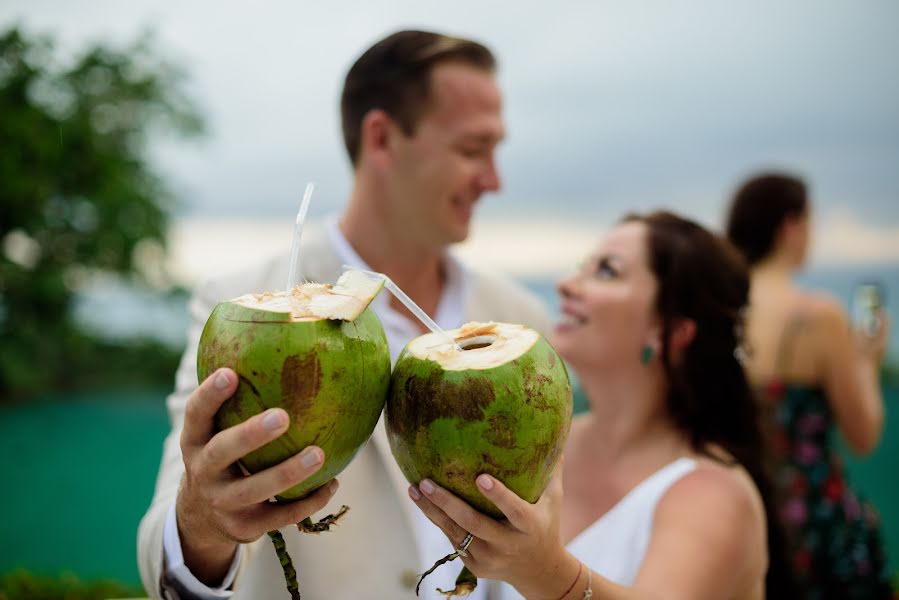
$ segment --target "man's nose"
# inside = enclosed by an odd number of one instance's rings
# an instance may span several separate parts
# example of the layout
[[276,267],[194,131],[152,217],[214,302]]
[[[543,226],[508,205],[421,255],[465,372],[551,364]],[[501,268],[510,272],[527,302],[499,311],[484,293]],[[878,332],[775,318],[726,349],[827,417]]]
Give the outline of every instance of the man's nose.
[[495,163],[495,160],[491,157],[487,162],[479,176],[478,180],[478,184],[482,191],[498,192],[501,187],[501,182],[498,170]]

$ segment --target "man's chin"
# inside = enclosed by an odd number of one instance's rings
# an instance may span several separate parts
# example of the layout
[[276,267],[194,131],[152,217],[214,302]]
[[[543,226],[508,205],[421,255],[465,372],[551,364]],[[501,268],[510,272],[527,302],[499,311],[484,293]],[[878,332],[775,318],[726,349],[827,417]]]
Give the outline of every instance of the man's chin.
[[450,232],[450,235],[448,237],[448,244],[456,244],[461,243],[467,240],[469,236],[469,230],[466,226],[466,228]]

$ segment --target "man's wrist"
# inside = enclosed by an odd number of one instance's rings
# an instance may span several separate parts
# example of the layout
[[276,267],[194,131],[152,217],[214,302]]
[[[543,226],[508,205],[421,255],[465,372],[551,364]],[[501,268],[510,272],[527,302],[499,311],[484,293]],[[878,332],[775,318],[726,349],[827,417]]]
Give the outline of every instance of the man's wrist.
[[196,517],[183,503],[183,498],[179,495],[175,507],[175,513],[177,528],[184,564],[198,580],[207,585],[218,586],[233,562],[239,543],[224,536],[206,523],[202,523],[203,526],[197,526]]
[[231,597],[231,590],[235,580],[238,568],[241,562],[244,549],[243,545],[238,545],[229,567],[223,576],[213,578],[205,576],[202,582],[195,573],[186,564],[178,527],[176,513],[176,505],[174,501],[168,511],[164,528],[163,544],[164,548],[164,569],[162,579],[164,589],[172,588],[178,591],[174,597],[193,598],[197,600],[223,600]]

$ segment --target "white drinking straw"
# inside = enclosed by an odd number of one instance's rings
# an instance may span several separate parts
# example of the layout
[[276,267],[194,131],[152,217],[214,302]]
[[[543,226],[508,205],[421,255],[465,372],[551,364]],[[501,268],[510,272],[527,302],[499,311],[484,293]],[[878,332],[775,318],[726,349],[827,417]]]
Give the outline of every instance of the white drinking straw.
[[446,338],[457,350],[462,351],[462,348],[406,294],[385,274],[356,268],[346,264],[341,266],[346,270],[357,270],[371,277],[382,279],[385,281],[385,287],[430,330]]
[[298,284],[297,275],[299,271],[300,261],[299,252],[303,226],[311,198],[312,193],[315,187],[314,182],[309,182],[306,186],[300,208],[297,214],[295,222],[288,274],[285,291],[289,292],[294,286]]

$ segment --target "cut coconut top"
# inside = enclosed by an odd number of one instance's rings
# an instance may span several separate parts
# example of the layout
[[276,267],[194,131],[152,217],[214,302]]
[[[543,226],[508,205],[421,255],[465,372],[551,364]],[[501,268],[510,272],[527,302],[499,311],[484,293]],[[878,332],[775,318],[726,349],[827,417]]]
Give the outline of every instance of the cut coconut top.
[[384,280],[376,280],[359,271],[351,270],[345,272],[334,285],[329,284],[307,283],[298,285],[287,292],[281,291],[245,295],[231,301],[244,307],[280,313],[290,313],[292,321],[308,321],[324,319],[352,321],[362,313],[384,286]]
[[451,342],[438,333],[425,334],[410,341],[406,349],[408,353],[417,358],[435,361],[445,370],[488,369],[511,361],[526,353],[539,339],[539,333],[522,325],[501,323],[485,323],[471,322],[458,329],[445,331],[463,349],[458,351]]

